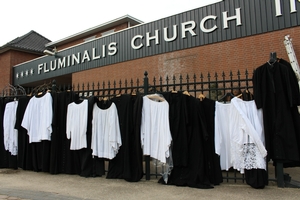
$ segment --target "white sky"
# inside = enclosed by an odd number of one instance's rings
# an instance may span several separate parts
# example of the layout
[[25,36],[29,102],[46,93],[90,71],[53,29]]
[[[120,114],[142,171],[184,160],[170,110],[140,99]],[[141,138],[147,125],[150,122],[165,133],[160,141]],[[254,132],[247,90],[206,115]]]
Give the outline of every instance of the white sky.
[[186,11],[221,1],[223,0],[134,0],[44,0],[2,0],[0,4],[0,47],[8,42],[33,30],[52,41],[56,41],[85,30],[107,22],[128,14],[133,17],[146,23]]

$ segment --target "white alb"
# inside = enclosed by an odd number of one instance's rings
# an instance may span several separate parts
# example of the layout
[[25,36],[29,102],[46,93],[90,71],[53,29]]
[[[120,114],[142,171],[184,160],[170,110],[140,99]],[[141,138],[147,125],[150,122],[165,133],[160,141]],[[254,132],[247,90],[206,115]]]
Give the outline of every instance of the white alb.
[[37,97],[33,96],[30,100],[26,108],[23,119],[21,125],[23,127],[26,129],[29,136],[29,143],[37,142],[41,142],[43,140],[51,140],[52,126],[53,111],[52,108],[52,97],[50,93],[46,93],[45,95],[41,97]]
[[77,150],[88,147],[87,146],[87,141],[86,134],[87,130],[88,110],[88,100],[84,99],[81,103],[77,104],[74,102],[69,104],[67,108],[67,114],[66,135],[68,139],[71,139],[70,150]]
[[167,101],[157,102],[150,99],[146,96],[144,96],[143,99],[142,115],[141,130],[141,143],[144,155],[150,155],[151,157],[156,159],[163,163],[166,163],[166,158],[169,158],[170,155],[169,148],[171,144],[172,138],[169,125],[169,105]]
[[6,104],[4,113],[3,126],[4,140],[4,144],[5,150],[9,151],[11,154],[12,155],[17,155],[18,153],[18,131],[16,128],[15,130],[16,114],[18,103],[18,101],[14,101]]
[[216,101],[215,122],[215,149],[217,154],[220,155],[221,169],[223,170],[227,170],[231,167],[238,170],[243,174],[245,169],[266,169],[266,162],[265,158],[267,154],[264,144],[264,138],[262,110],[258,110],[254,101],[244,101],[238,98],[233,98],[229,104],[224,104]]
[[113,159],[117,154],[120,147],[122,145],[120,129],[118,115],[116,106],[113,102],[108,109],[100,109],[95,102],[93,109],[92,132],[92,142],[91,146],[92,150],[92,155],[101,158]]

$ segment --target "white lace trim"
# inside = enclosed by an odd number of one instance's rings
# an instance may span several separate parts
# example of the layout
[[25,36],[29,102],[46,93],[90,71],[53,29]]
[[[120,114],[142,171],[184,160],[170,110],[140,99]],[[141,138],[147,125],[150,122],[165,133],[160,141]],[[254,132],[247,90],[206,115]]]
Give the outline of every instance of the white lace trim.
[[257,146],[253,143],[248,143],[243,145],[237,144],[232,144],[232,158],[233,168],[239,171],[243,174],[245,169],[249,170],[252,169],[265,169],[266,171],[266,161],[264,157],[261,154]]

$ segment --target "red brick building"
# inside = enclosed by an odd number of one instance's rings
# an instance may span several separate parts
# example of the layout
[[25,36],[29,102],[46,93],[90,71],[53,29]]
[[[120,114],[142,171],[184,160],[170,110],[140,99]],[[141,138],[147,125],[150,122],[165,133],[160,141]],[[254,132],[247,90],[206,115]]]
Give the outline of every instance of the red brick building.
[[298,1],[259,0],[249,1],[242,0],[236,1],[228,0],[211,5],[206,6],[148,23],[144,23],[130,16],[125,16],[62,39],[58,41],[41,43],[45,49],[51,50],[56,49],[55,55],[40,56],[42,51],[37,54],[12,50],[4,51],[2,46],[0,52],[2,78],[0,88],[8,83],[26,86],[35,86],[47,81],[56,80],[58,84],[72,84],[98,82],[142,78],[145,71],[149,73],[150,81],[153,76],[160,77],[193,74],[197,75],[217,72],[219,73],[231,71],[235,74],[239,69],[242,74],[246,69],[250,72],[267,61],[271,52],[276,52],[278,57],[288,60],[288,56],[283,41],[288,34],[293,40],[293,44],[297,57],[300,57],[300,12],[298,8],[300,4]]

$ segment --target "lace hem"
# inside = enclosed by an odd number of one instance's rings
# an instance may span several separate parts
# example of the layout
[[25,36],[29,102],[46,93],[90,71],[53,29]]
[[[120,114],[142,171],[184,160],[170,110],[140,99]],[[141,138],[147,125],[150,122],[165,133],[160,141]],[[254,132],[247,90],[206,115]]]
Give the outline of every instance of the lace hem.
[[244,173],[244,169],[250,170],[251,169],[265,169],[266,171],[266,161],[264,157],[260,154],[259,150],[255,144],[253,143],[248,143],[243,145],[235,144],[237,145],[232,145],[232,158],[233,168],[241,172],[239,173]]

